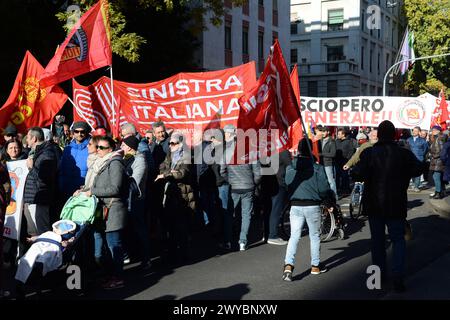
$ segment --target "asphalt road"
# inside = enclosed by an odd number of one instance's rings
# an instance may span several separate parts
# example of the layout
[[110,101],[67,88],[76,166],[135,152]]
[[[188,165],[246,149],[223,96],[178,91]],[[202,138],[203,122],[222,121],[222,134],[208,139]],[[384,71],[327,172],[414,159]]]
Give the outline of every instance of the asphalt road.
[[[293,282],[286,282],[281,280],[283,264],[286,246],[275,246],[262,243],[261,218],[253,217],[250,240],[252,244],[247,251],[219,252],[211,239],[193,238],[192,259],[189,264],[182,266],[168,266],[160,262],[158,258],[154,258],[154,267],[148,271],[139,270],[137,264],[127,265],[125,273],[126,284],[124,288],[112,290],[104,290],[94,286],[83,299],[133,299],[140,300],[161,299],[165,300],[184,299],[190,300],[229,299],[235,300],[272,299],[278,300],[331,299],[384,299],[391,291],[389,286],[376,290],[369,290],[366,285],[366,281],[369,276],[366,272],[367,267],[371,265],[370,250],[370,234],[367,221],[363,219],[356,221],[349,220],[346,232],[347,238],[343,240],[336,239],[321,245],[321,259],[329,268],[329,272],[319,275],[310,275],[310,262],[309,239],[307,235],[301,239],[298,249]],[[413,230],[413,239],[407,242],[407,278],[411,277],[450,251],[450,221],[434,213],[428,203],[428,190],[418,194],[410,193],[408,218]],[[75,293],[69,293],[63,287],[59,289],[43,293],[41,299],[76,298]],[[447,291],[450,300],[450,294],[447,287],[442,287],[443,292]],[[344,199],[343,211],[348,200]]]

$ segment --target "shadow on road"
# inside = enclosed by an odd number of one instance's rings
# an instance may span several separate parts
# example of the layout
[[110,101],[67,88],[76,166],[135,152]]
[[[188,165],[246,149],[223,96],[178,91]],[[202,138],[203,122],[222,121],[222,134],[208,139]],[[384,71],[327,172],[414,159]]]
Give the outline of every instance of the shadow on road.
[[185,297],[180,300],[224,300],[222,299],[229,300],[242,300],[243,296],[250,292],[249,284],[240,283],[238,284],[223,288],[214,289],[191,295]]

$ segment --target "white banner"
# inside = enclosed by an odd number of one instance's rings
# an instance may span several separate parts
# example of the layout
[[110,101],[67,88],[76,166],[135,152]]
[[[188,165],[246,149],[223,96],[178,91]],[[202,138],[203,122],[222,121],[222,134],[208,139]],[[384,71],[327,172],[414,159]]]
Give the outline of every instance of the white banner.
[[4,228],[4,232],[3,236],[9,238],[16,240],[19,240],[19,232],[20,228],[23,205],[23,198],[24,186],[28,172],[29,172],[26,164],[26,160],[18,160],[20,161],[7,162],[7,166],[11,182],[12,192],[11,201],[9,206],[7,207],[6,212]]
[[305,122],[318,124],[330,126],[349,126],[353,127],[362,126],[376,127],[384,120],[390,120],[396,128],[412,129],[416,126],[429,130],[431,123],[431,118],[435,104],[435,100],[428,97],[391,97],[367,96],[336,98],[316,98],[303,96],[301,99],[301,109],[303,118]]

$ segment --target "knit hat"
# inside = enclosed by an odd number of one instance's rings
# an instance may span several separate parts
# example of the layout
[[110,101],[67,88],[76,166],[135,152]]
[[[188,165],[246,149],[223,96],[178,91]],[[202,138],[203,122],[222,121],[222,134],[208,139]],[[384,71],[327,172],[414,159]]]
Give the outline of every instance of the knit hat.
[[124,143],[129,147],[134,150],[136,150],[138,149],[139,141],[135,136],[132,135],[128,137],[123,139],[123,143]]
[[4,135],[11,136],[15,136],[17,135],[17,131],[16,127],[12,125],[8,125],[4,130]]
[[91,128],[87,122],[81,121],[79,121],[74,123],[72,129],[75,130],[79,129],[83,130],[87,133],[89,133],[91,132]]
[[442,131],[442,128],[440,126],[436,125],[432,127],[432,130],[435,129],[439,131]]
[[236,132],[236,128],[235,126],[231,124],[228,124],[224,126],[223,131],[229,133],[234,133]]

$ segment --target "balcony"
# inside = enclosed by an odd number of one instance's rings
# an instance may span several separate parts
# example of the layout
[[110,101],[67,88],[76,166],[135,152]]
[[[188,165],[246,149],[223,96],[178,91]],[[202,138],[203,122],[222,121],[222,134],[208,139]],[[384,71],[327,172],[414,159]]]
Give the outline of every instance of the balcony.
[[335,61],[331,61],[312,63],[299,63],[298,66],[300,75],[310,75],[315,74],[313,75],[326,74],[335,74],[344,73],[357,74],[359,71],[358,65],[355,61],[349,60],[337,60]]

